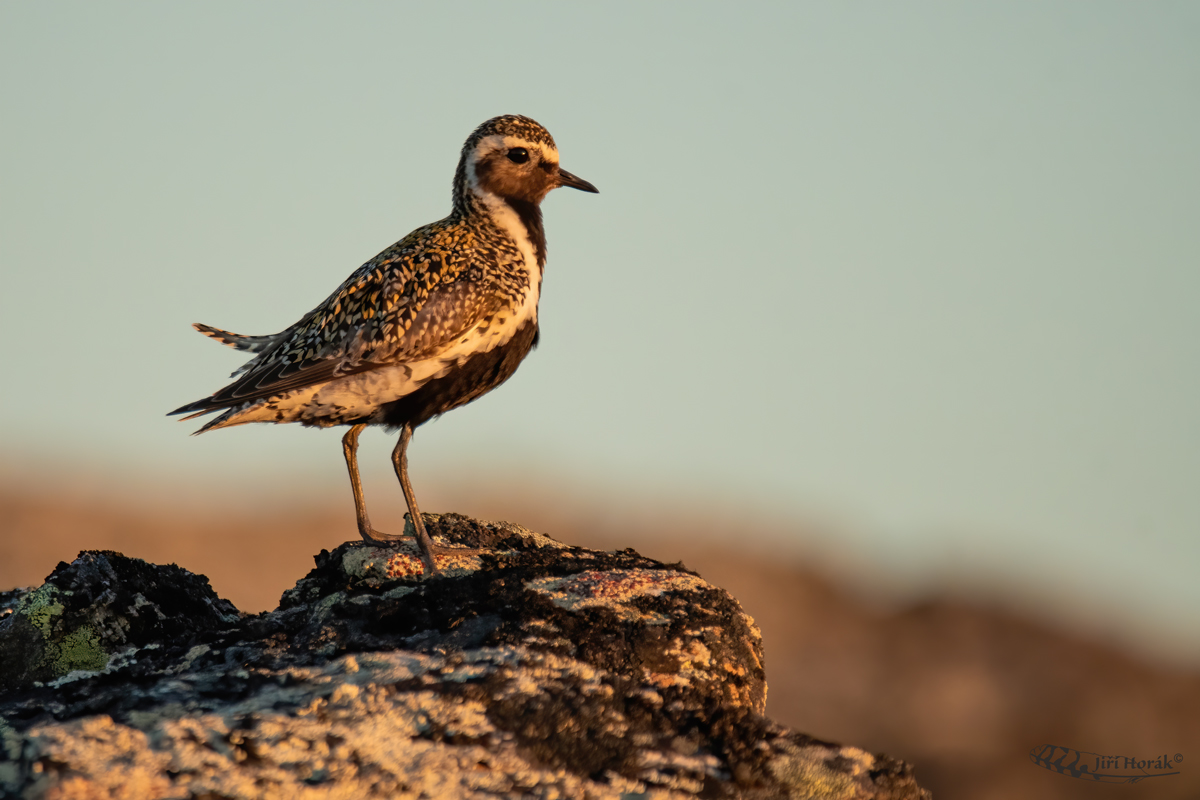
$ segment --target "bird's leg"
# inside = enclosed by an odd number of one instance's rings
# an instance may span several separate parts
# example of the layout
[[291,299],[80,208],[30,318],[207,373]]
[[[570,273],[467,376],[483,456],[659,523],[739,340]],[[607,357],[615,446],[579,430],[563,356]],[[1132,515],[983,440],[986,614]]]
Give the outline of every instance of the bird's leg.
[[432,575],[438,572],[434,559],[434,549],[432,541],[426,531],[408,475],[406,450],[413,433],[411,424],[406,423],[401,430],[400,438],[393,452],[392,457],[395,470],[403,491],[413,524],[422,561],[425,567],[426,575]]
[[363,540],[369,544],[382,545],[404,538],[376,531],[372,528],[367,514],[357,460],[358,438],[366,424],[358,424],[351,427],[342,440],[344,454],[351,481],[355,504],[358,529]]

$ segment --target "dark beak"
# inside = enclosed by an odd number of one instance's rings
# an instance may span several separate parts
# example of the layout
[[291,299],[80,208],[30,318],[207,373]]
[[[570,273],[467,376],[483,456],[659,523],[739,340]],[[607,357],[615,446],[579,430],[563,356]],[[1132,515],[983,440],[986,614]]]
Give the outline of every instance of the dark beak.
[[594,193],[598,193],[598,189],[593,184],[574,175],[560,168],[558,171],[558,185],[575,188],[587,192]]

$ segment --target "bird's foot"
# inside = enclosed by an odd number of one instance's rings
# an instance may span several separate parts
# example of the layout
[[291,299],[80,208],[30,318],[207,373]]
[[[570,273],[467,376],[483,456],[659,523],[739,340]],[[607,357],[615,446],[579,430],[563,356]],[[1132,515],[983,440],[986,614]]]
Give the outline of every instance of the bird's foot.
[[364,542],[372,546],[389,546],[411,538],[410,536],[384,533],[371,528],[360,529],[361,536]]
[[[399,542],[414,540],[418,538],[413,534],[400,535],[384,533],[371,528],[368,532],[361,532],[362,540],[369,545],[379,547],[395,546]],[[478,555],[488,552],[483,549],[443,545],[431,542],[431,551],[433,555],[449,557],[453,556]]]

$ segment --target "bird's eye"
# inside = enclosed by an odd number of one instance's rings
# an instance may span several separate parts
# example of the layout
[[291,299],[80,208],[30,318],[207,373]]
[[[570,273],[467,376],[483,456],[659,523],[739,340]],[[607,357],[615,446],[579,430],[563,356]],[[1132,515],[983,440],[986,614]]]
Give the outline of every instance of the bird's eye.
[[520,147],[515,147],[508,150],[507,155],[508,159],[515,163],[522,164],[528,162],[529,158],[529,154],[526,148]]

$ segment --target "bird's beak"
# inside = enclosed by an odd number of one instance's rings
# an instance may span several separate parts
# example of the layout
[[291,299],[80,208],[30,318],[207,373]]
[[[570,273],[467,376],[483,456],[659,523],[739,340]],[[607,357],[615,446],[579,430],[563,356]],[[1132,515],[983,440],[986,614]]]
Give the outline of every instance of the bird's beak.
[[565,186],[575,188],[587,192],[594,193],[598,193],[598,189],[593,184],[574,175],[560,168],[558,171],[558,186]]

